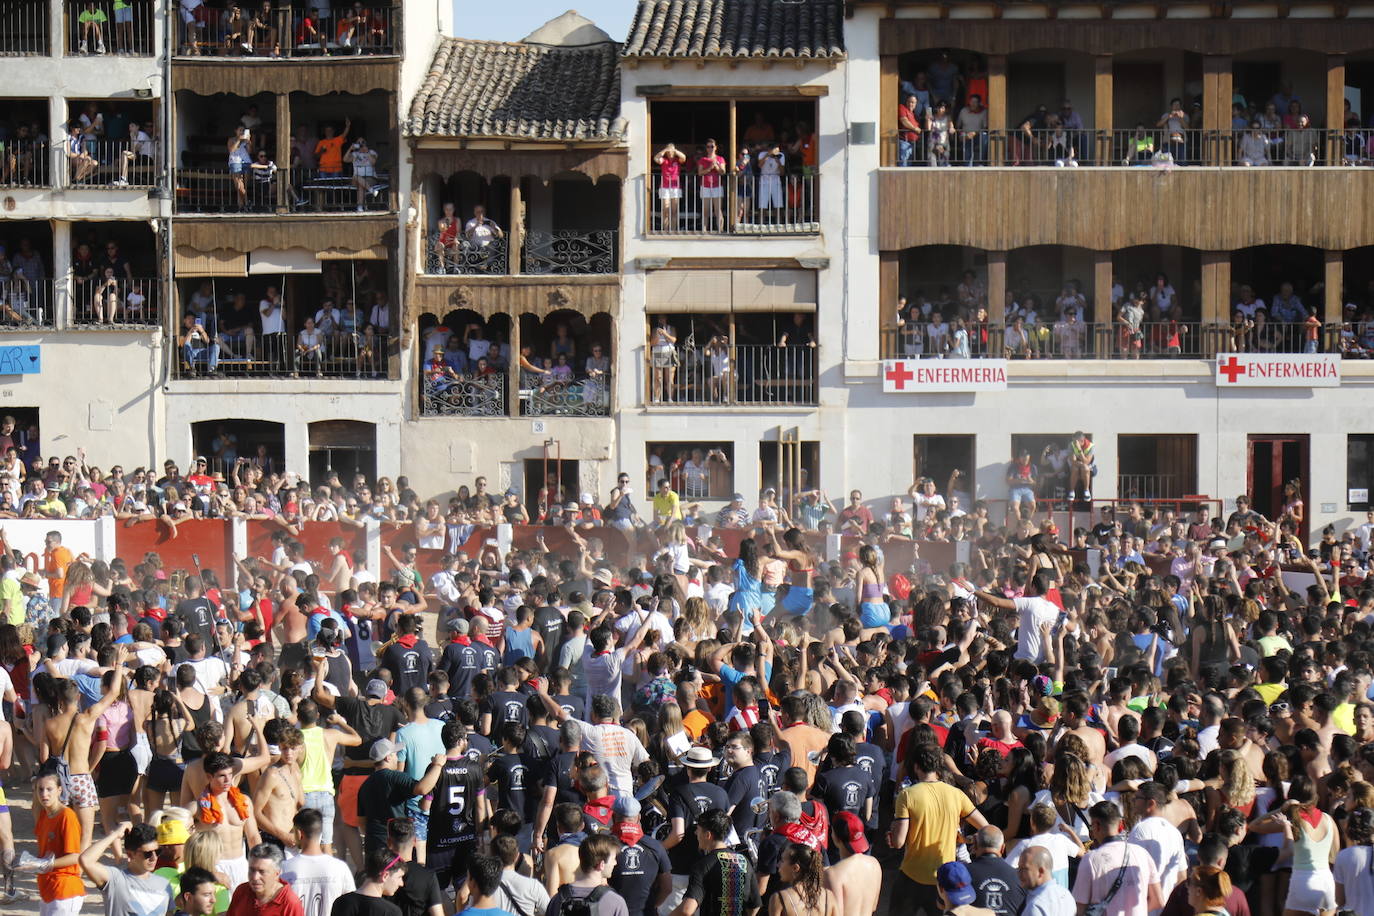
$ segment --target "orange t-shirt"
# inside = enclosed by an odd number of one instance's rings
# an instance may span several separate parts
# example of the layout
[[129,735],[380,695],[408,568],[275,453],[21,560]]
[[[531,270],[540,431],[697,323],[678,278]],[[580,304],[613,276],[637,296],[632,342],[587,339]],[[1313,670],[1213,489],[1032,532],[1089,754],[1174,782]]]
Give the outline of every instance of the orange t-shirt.
[[799,767],[806,771],[808,785],[815,780],[816,765],[811,754],[825,750],[830,738],[829,734],[809,724],[798,723],[780,731],[779,737],[788,744],[791,751],[792,765]]
[[61,598],[64,594],[66,571],[73,561],[73,555],[69,549],[61,544],[54,548],[46,551],[44,555],[45,571],[52,573],[61,573],[58,577],[49,580],[49,593],[51,598]]
[[341,173],[343,169],[342,148],[345,141],[345,137],[339,136],[338,137],[322,139],[316,144],[315,151],[320,171]]
[[[77,816],[73,810],[65,807],[56,815],[49,816],[41,805],[35,804],[35,832],[40,856],[50,855],[56,858],[81,852],[81,830]],[[60,867],[36,876],[37,885],[43,902],[48,902],[84,896],[85,891],[77,863]]]
[[698,741],[705,730],[715,719],[698,709],[693,709],[683,717],[683,725],[684,729],[694,741]]

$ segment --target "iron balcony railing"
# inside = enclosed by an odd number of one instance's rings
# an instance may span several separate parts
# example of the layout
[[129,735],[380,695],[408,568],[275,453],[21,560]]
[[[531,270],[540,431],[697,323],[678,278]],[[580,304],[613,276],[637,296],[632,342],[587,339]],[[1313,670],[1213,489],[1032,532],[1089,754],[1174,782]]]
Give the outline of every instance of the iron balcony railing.
[[231,16],[229,10],[199,7],[190,23],[181,16],[178,55],[308,59],[360,55],[392,55],[398,53],[401,7],[381,4],[365,4],[359,13],[352,4],[336,2],[324,17],[315,16],[314,4],[293,4],[291,9],[276,0],[269,3],[245,1],[238,16]]
[[154,20],[158,5],[150,0],[97,0],[92,4],[85,0],[65,0],[64,9],[66,38],[64,51],[67,56],[112,54],[119,56],[152,56],[156,51],[154,32]]
[[74,326],[88,328],[143,327],[160,325],[160,311],[161,281],[154,278],[130,278],[94,274],[86,277],[73,276],[70,283],[66,321]]
[[71,187],[112,188],[136,187],[147,188],[157,186],[160,170],[157,144],[150,139],[138,140],[123,139],[111,140],[90,138],[75,142],[69,140],[64,147],[66,155],[67,185]]
[[427,416],[506,417],[507,377],[505,372],[499,371],[481,375],[458,375],[451,377],[430,372],[426,369],[422,380],[421,401],[421,414]]
[[391,341],[386,335],[346,331],[305,333],[301,331],[264,334],[259,331],[247,335],[242,331],[217,334],[212,317],[207,327],[203,318],[196,322],[205,333],[189,335],[184,324],[177,327],[177,341],[179,349],[178,378],[189,378],[220,375],[227,377],[278,378],[382,379],[388,376]]
[[361,212],[387,209],[390,204],[388,175],[380,174],[370,179],[366,189],[360,188],[351,177],[338,178],[322,177],[314,170],[280,169],[273,163],[254,162],[239,173],[225,169],[181,168],[176,172],[176,206],[179,213],[273,212],[280,209],[301,212]]
[[37,187],[50,187],[49,144],[45,141],[12,138],[0,142],[0,186],[14,188]]
[[526,236],[524,248],[524,273],[531,275],[573,275],[612,274],[619,271],[615,230],[587,231],[531,232]]
[[549,373],[539,377],[527,372],[522,372],[520,398],[522,415],[544,417],[558,416],[575,417],[604,417],[610,414],[610,377],[608,373],[596,373],[577,378],[560,379]]
[[722,405],[814,406],[817,402],[816,348],[808,346],[722,345],[700,347],[648,348],[646,362],[646,402],[653,405],[717,406]]
[[1123,499],[1147,500],[1172,499],[1181,496],[1175,475],[1165,474],[1118,474],[1118,498]]
[[810,174],[757,175],[748,172],[714,176],[688,174],[666,179],[660,172],[652,174],[650,180],[651,201],[648,211],[648,233],[671,235],[735,235],[814,234],[820,231],[818,176]]
[[22,270],[15,270],[10,276],[0,278],[0,330],[51,328],[55,326],[55,306],[60,283],[47,279],[30,280],[22,275]]
[[4,0],[0,5],[0,56],[46,56],[50,54],[48,2],[44,0]]
[[427,241],[426,273],[436,275],[505,275],[509,273],[509,247],[507,238],[493,238],[480,242],[470,241],[460,236],[451,240],[441,239],[439,234],[431,234]]

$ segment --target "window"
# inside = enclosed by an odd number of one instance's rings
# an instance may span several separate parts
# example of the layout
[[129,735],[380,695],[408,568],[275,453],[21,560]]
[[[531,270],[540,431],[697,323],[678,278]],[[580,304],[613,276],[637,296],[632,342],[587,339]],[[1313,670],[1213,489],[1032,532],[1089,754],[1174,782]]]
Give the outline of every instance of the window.
[[650,497],[665,474],[669,477],[672,487],[685,500],[729,500],[734,493],[734,442],[670,442],[648,443],[646,447],[646,499]]
[[1169,435],[1119,435],[1118,440],[1118,496],[1123,499],[1147,500],[1172,499],[1197,493],[1197,437],[1190,434]]
[[[1014,460],[1023,450],[1029,452],[1032,463],[1037,466],[1039,482],[1037,495],[1042,498],[1062,499],[1068,496],[1070,484],[1070,458],[1072,433],[1054,435],[1044,434],[1021,434],[1012,436],[1012,455]],[[1090,433],[1085,433],[1089,441],[1095,437]]]
[[1372,505],[1369,494],[1374,487],[1374,434],[1351,434],[1347,440],[1347,502],[1349,511],[1367,511]]
[[[977,498],[976,476],[976,437],[972,435],[914,435],[913,440],[913,481],[925,477],[935,482],[937,492],[945,497],[948,506],[950,495],[959,494],[961,510],[972,511],[973,500]],[[954,479],[953,493],[947,492],[951,479]],[[956,471],[960,477],[952,478]]]

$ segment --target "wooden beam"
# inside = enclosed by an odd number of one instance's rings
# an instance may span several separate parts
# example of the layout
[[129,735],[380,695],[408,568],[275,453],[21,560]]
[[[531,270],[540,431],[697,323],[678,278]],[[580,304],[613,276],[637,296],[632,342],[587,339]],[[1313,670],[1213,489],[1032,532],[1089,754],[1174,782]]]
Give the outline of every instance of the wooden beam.
[[[275,97],[276,137],[275,161],[279,170],[276,184],[275,207],[278,212],[286,212],[288,208],[288,177],[290,173],[292,127],[291,122],[289,92],[280,92]],[[163,102],[169,103],[170,99]]]
[[987,251],[987,286],[989,321],[994,325],[1002,325],[1006,319],[1007,263],[1007,251]]
[[880,166],[896,166],[896,146],[895,139],[897,112],[900,102],[898,98],[899,88],[899,58],[895,55],[883,55],[880,60],[880,111],[878,129],[878,139],[880,144]]
[[1113,89],[1113,58],[1107,55],[1094,56],[1094,84],[1095,88],[1094,121],[1096,135],[1100,140],[1093,155],[1096,163],[1100,164],[1108,161],[1113,153],[1111,132],[1114,126]]
[[1231,255],[1230,251],[1203,251],[1201,258],[1202,294],[1202,312],[1201,316],[1203,324],[1223,324],[1229,322],[1230,315]]
[[830,87],[814,85],[763,87],[753,85],[719,86],[682,86],[667,84],[639,84],[635,90],[637,97],[670,98],[677,100],[701,100],[746,99],[816,98],[828,96]]
[[1337,54],[1329,54],[1326,59],[1326,74],[1325,125],[1328,130],[1327,134],[1329,147],[1326,153],[1328,162],[1339,162],[1344,152],[1344,144],[1340,131],[1344,130],[1344,91],[1346,80],[1345,56]]
[[1113,253],[1109,251],[1094,251],[1093,293],[1091,321],[1100,328],[1111,327],[1113,320],[1111,294],[1113,282]]
[[1323,321],[1327,324],[1337,324],[1343,320],[1344,252],[1328,250],[1324,252],[1324,284]]
[[[998,54],[989,56],[987,60],[988,72],[988,124],[991,137],[1002,136],[1007,129],[1007,56]],[[1004,143],[994,141],[990,144],[989,155],[989,165],[1003,165],[1005,151]]]
[[507,271],[511,275],[523,274],[523,244],[525,231],[523,190],[520,176],[511,179],[510,196],[510,226],[507,234],[509,266]]
[[879,305],[880,313],[878,325],[884,329],[895,329],[897,300],[904,292],[900,287],[900,270],[901,252],[885,251],[879,253]]

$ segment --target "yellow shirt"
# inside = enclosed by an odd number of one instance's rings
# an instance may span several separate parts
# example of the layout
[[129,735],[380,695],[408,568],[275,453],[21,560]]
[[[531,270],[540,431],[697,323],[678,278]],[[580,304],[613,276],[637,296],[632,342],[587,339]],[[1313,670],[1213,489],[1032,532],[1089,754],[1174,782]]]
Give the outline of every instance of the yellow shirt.
[[6,623],[16,626],[22,625],[26,618],[26,603],[23,597],[18,581],[7,576],[0,577],[0,613],[9,605],[10,611],[7,616]]
[[1355,705],[1351,703],[1342,703],[1332,711],[1331,718],[1334,725],[1343,732],[1349,735],[1354,735],[1355,731],[1354,715]]
[[655,520],[677,520],[683,518],[679,505],[679,496],[675,491],[669,490],[666,494],[662,493],[655,494],[653,498],[653,508]]
[[942,782],[920,782],[905,789],[896,797],[894,819],[908,819],[908,828],[901,870],[908,878],[920,884],[935,885],[935,872],[942,864],[954,860],[960,823],[974,810],[971,800],[962,790]]
[[1267,705],[1272,705],[1277,699],[1287,688],[1286,683],[1280,682],[1276,683],[1263,683],[1254,685],[1254,688]]

